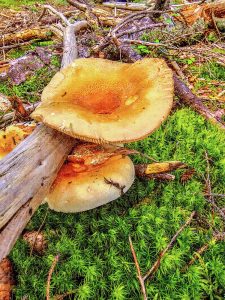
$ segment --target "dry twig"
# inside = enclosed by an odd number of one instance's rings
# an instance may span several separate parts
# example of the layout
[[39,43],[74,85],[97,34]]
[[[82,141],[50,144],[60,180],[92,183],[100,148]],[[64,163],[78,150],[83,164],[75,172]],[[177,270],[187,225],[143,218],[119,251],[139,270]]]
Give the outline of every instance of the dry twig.
[[143,279],[146,280],[151,276],[151,278],[152,278],[159,267],[160,265],[160,263],[163,257],[170,248],[172,248],[172,247],[178,236],[190,223],[195,215],[195,213],[197,212],[193,211],[190,216],[187,220],[180,228],[172,238],[168,245],[166,247],[160,254],[158,258],[149,271],[144,275]]
[[198,259],[200,255],[208,249],[211,243],[216,242],[222,240],[224,240],[225,236],[225,233],[219,233],[221,232],[214,234],[212,239],[207,243],[205,244],[201,247],[194,253],[193,257],[186,265],[181,271],[184,272],[186,272],[189,267],[194,264],[194,262]]
[[207,192],[208,196],[205,197],[206,201],[211,204],[211,205],[213,209],[213,215],[214,213],[214,209],[218,212],[225,222],[225,213],[219,208],[215,202],[212,191],[210,176],[210,168],[209,159],[207,151],[205,151],[205,156],[207,164],[206,173],[207,171],[207,176],[205,180]]
[[48,274],[47,282],[46,293],[46,300],[50,300],[50,283],[53,272],[59,259],[59,255],[56,255],[54,259]]
[[144,280],[141,274],[140,268],[139,265],[135,251],[133,245],[130,235],[129,237],[129,241],[130,247],[133,257],[137,271],[138,275],[138,280],[139,280],[144,300],[147,300],[147,296],[145,286]]

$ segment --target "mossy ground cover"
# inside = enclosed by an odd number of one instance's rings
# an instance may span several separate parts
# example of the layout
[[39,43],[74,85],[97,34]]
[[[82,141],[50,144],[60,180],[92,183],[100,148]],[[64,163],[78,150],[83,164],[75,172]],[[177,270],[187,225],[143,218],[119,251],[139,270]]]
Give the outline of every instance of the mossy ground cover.
[[[122,198],[100,208],[77,214],[63,214],[49,211],[43,229],[45,235],[48,241],[48,248],[42,257],[35,254],[29,255],[30,251],[26,243],[21,238],[17,243],[10,256],[14,264],[17,276],[17,281],[14,293],[15,299],[20,299],[27,294],[27,299],[45,299],[46,283],[48,272],[55,255],[60,254],[60,259],[52,276],[51,285],[51,295],[75,292],[67,299],[141,299],[140,287],[136,276],[136,272],[129,246],[128,235],[132,237],[133,242],[142,271],[146,272],[152,265],[174,234],[189,216],[192,211],[196,210],[199,216],[211,224],[211,230],[201,226],[195,221],[182,232],[172,250],[166,254],[156,275],[152,280],[146,283],[149,299],[223,299],[224,295],[225,271],[224,242],[211,243],[209,249],[186,272],[182,273],[182,269],[190,259],[197,249],[211,240],[213,227],[222,228],[222,223],[219,217],[212,213],[202,194],[204,190],[204,181],[203,177],[206,173],[205,150],[210,158],[210,173],[213,191],[217,193],[224,193],[225,173],[225,136],[215,127],[187,108],[182,108],[169,117],[160,129],[156,133],[142,141],[129,145],[162,161],[169,160],[181,160],[187,163],[196,170],[196,175],[184,185],[180,183],[179,178],[181,171],[176,171],[176,180],[168,183],[161,183],[153,181],[136,181],[130,191]],[[37,230],[42,222],[47,206],[41,206],[28,225],[27,230]],[[144,161],[137,157],[133,161]]]
[[[51,279],[51,296],[69,293],[64,299],[121,300],[138,300],[142,298],[135,267],[129,245],[128,236],[131,236],[143,274],[150,268],[175,233],[195,210],[198,216],[179,236],[173,248],[169,250],[162,260],[159,269],[152,280],[145,282],[149,299],[224,299],[225,273],[225,243],[221,241],[216,243],[212,241],[213,229],[224,230],[224,226],[220,218],[212,209],[203,197],[207,164],[205,156],[206,151],[210,159],[210,175],[213,193],[224,193],[225,175],[225,137],[222,131],[188,108],[179,107],[155,133],[142,141],[130,144],[130,148],[136,149],[160,161],[181,160],[196,170],[194,176],[184,184],[180,183],[181,170],[175,172],[176,180],[169,182],[145,181],[137,180],[127,194],[121,198],[100,208],[78,214],[64,214],[50,211],[45,204],[41,206],[27,226],[26,230],[38,230],[47,211],[47,216],[42,229],[48,243],[48,247],[42,256],[34,252],[30,256],[30,249],[25,241],[20,237],[10,255],[14,267],[16,278],[13,299],[41,300],[46,298],[46,283],[49,270],[56,255],[61,255]],[[24,99],[32,102],[39,99],[39,94],[54,74],[55,69],[43,68],[21,85],[13,86],[6,82],[0,84],[0,92],[10,95],[15,94]],[[217,66],[214,72],[206,72],[203,65],[199,75],[207,80],[225,80],[224,69]],[[197,258],[195,263],[184,272],[182,270],[200,247],[209,242],[209,249]],[[133,162],[148,162],[140,156],[133,156]],[[221,208],[225,205],[222,197],[216,201]],[[11,55],[16,58],[24,53],[15,51]],[[54,58],[56,67],[59,62]]]

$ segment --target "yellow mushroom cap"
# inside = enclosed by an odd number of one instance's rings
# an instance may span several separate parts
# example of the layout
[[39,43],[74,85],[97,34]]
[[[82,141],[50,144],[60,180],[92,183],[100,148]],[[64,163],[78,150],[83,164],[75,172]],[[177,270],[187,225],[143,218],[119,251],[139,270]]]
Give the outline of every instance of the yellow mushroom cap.
[[86,59],[78,59],[69,66],[56,74],[48,85],[44,90],[42,96],[42,102],[31,115],[35,119],[43,122],[52,127],[76,138],[82,139],[98,143],[109,143],[128,142],[138,140],[148,135],[155,130],[168,115],[172,106],[173,94],[173,85],[172,72],[163,60],[154,58],[150,59],[145,59],[129,64],[101,59],[93,58]]
[[101,146],[94,144],[85,144],[78,146],[75,150],[75,155],[69,156],[69,162],[63,165],[58,174],[56,179],[51,188],[49,193],[45,199],[51,209],[62,212],[69,213],[79,212],[92,209],[107,203],[119,197],[129,189],[134,180],[135,173],[133,164],[129,157],[123,155]]
[[5,130],[0,130],[0,159],[4,158],[8,153],[9,153],[23,140],[33,131],[36,125],[34,124],[26,124],[28,125],[22,124],[18,124],[16,125],[12,125],[8,126]]

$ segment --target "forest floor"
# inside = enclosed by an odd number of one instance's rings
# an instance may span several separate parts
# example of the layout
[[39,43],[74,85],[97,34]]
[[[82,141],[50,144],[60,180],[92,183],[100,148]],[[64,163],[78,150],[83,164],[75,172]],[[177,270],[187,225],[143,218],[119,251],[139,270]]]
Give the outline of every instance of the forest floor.
[[[136,179],[130,190],[121,198],[99,208],[80,213],[72,214],[57,213],[48,209],[47,205],[41,205],[23,232],[36,231],[40,229],[45,238],[47,245],[42,254],[31,252],[28,244],[21,235],[9,256],[13,265],[15,280],[13,291],[13,299],[41,300],[46,298],[46,288],[48,273],[56,256],[60,255],[51,278],[50,291],[52,299],[138,300],[143,298],[129,242],[129,235],[132,240],[142,274],[148,271],[163,251],[179,228],[187,221],[192,212],[196,212],[192,222],[181,232],[172,248],[163,256],[158,270],[145,282],[146,292],[149,299],[184,299],[224,299],[225,271],[225,245],[224,240],[217,239],[218,233],[224,234],[224,220],[215,208],[211,206],[209,197],[204,194],[215,193],[214,200],[224,214],[225,158],[225,138],[224,131],[185,105],[175,96],[174,107],[168,118],[155,133],[141,141],[128,144],[129,148],[138,150],[159,161],[181,161],[187,164],[189,170],[174,170],[175,180],[171,181],[143,180]],[[194,51],[186,53],[173,53],[173,60],[177,63],[186,83],[208,108],[220,112],[225,109],[225,66],[221,62],[225,54],[225,49],[221,47],[222,41],[214,29],[209,29],[198,41],[188,46],[195,48],[209,47],[216,57],[206,58]],[[58,41],[51,38],[44,41],[37,39],[25,45],[2,52],[0,60],[10,61],[24,55],[29,51],[35,51],[39,47],[46,47],[52,51],[51,62],[36,71],[20,84],[14,84],[9,80],[0,82],[0,93],[10,96],[17,96],[25,102],[33,103],[40,100],[41,93],[52,77],[59,69],[62,52]],[[39,6],[31,5],[31,1],[24,0],[17,7],[14,0],[0,0],[0,4],[3,8],[2,13],[10,15],[8,4],[19,13],[33,14],[32,18],[37,18],[41,11]],[[139,54],[144,57],[163,57],[163,52],[145,45],[131,46]],[[84,42],[84,47],[79,48],[79,54],[88,56],[88,49],[97,42],[89,36]],[[142,35],[142,41],[158,40],[160,32],[156,31]],[[132,160],[136,163],[149,163],[148,159],[140,155],[133,155]],[[60,10],[64,11],[69,7],[63,2],[51,2]],[[77,35],[78,45],[82,44],[85,33]],[[118,59],[118,54],[113,52],[114,59]],[[198,252],[204,246],[206,251]],[[194,256],[194,262],[190,263]]]

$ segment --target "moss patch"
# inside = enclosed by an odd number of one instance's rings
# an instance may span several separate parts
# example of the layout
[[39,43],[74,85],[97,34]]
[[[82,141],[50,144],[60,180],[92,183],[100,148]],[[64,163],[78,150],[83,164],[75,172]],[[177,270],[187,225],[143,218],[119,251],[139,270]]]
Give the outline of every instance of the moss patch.
[[[178,111],[169,118],[158,131],[148,138],[140,142],[133,143],[131,146],[160,160],[182,160],[196,169],[196,175],[183,186],[179,181],[180,170],[176,172],[176,181],[166,183],[136,181],[132,188],[124,197],[97,209],[91,211],[75,214],[63,214],[49,211],[43,230],[48,240],[48,249],[42,257],[34,254],[30,257],[28,246],[20,239],[16,244],[10,256],[15,266],[17,277],[17,283],[14,293],[15,299],[20,299],[26,295],[28,299],[45,299],[47,275],[55,255],[60,254],[60,259],[53,274],[51,282],[51,296],[68,292],[74,293],[66,299],[141,299],[140,289],[131,253],[129,248],[128,235],[131,235],[143,273],[147,271],[174,234],[194,210],[213,226],[222,229],[222,223],[217,215],[212,219],[211,210],[202,195],[204,187],[203,178],[206,169],[205,150],[211,159],[211,177],[213,192],[223,192],[225,181],[225,137],[222,132],[207,122],[200,116],[186,108]],[[223,299],[224,294],[223,285],[225,281],[225,260],[224,256],[225,246],[223,242],[211,244],[207,252],[202,255],[199,260],[183,274],[181,270],[199,247],[208,242],[212,235],[212,230],[200,226],[194,220],[189,227],[185,229],[179,237],[172,250],[166,254],[156,275],[152,281],[146,283],[149,299]],[[30,230],[38,229],[41,223],[47,207],[42,205],[26,228]],[[135,162],[144,160],[139,157],[134,157]],[[217,204],[222,205],[222,201]]]
[[[7,8],[11,7],[14,8],[18,8],[23,5],[30,6],[32,10],[32,5],[34,10],[34,11],[38,11],[38,10],[34,4],[38,2],[35,0],[18,0],[20,1],[12,0],[0,0],[0,7],[4,7]],[[48,2],[51,4],[56,5],[64,5],[68,3],[64,0],[53,0]],[[40,0],[39,2],[40,4],[44,4],[47,2],[44,0]]]
[[[40,100],[40,95],[45,87],[59,68],[59,59],[57,56],[53,56],[51,60],[51,67],[45,67],[37,71],[36,73],[23,83],[19,85],[13,85],[10,80],[9,80],[5,82],[0,82],[0,93],[2,93],[8,96],[12,96],[15,95],[26,101],[31,102],[35,102]],[[19,55],[18,54],[17,52],[13,52],[14,57],[15,56]]]

